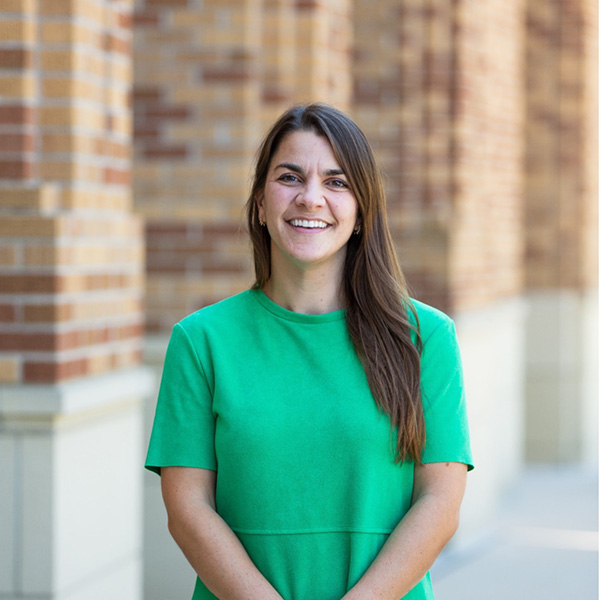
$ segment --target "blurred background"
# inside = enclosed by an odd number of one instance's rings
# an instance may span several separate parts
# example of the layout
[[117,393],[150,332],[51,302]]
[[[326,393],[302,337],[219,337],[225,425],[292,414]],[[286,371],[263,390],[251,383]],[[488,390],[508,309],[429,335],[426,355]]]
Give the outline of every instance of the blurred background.
[[598,6],[593,0],[88,0],[0,0],[0,574],[0,597],[12,600],[173,600],[190,597],[194,576],[167,533],[158,478],[142,470],[164,352],[172,324],[190,312],[249,287],[252,275],[242,215],[255,148],[271,122],[294,101],[326,101],[348,112],[366,132],[385,171],[390,222],[400,258],[414,296],[449,313],[456,320],[464,361],[476,470],[470,473],[459,533],[441,557],[433,573],[439,600],[597,598],[598,332]]

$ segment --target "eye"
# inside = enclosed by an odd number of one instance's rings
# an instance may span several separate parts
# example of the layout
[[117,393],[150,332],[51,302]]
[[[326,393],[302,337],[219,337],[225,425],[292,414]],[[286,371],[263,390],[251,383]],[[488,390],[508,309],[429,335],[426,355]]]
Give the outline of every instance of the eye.
[[344,189],[348,189],[348,185],[344,180],[338,179],[333,179],[328,182],[332,187],[337,188]]
[[294,183],[299,182],[299,178],[295,175],[291,173],[285,173],[278,178],[278,181],[281,181],[285,183]]

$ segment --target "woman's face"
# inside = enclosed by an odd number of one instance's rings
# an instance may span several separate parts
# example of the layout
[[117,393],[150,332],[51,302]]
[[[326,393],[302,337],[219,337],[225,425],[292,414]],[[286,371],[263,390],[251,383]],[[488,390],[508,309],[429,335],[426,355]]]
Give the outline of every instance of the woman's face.
[[344,263],[347,243],[358,223],[358,205],[344,173],[335,158],[329,140],[310,131],[297,131],[287,135],[281,142],[270,163],[263,194],[257,199],[259,215],[268,228],[271,239],[272,272],[277,273],[277,267],[306,269],[316,267],[332,268],[341,275]]

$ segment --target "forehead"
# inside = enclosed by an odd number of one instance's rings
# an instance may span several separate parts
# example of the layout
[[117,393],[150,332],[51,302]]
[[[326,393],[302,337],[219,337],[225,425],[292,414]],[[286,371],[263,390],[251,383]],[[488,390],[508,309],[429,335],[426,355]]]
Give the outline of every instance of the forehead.
[[302,130],[292,132],[286,135],[281,141],[277,150],[272,158],[270,167],[274,169],[281,161],[298,163],[301,166],[319,165],[326,169],[336,168],[340,168],[330,143],[327,138],[312,131],[306,131]]

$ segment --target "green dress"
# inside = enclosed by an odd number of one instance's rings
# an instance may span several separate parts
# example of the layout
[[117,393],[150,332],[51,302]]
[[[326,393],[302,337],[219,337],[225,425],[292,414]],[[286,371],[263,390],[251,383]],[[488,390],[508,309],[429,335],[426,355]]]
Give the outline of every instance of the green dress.
[[[158,473],[163,466],[185,466],[216,470],[216,509],[240,539],[254,563],[285,600],[339,600],[372,563],[390,533],[410,507],[413,484],[414,463],[395,464],[388,416],[378,410],[347,330],[344,310],[315,316],[291,312],[272,302],[261,290],[249,290],[191,314],[174,326],[165,361],[146,467]],[[440,311],[414,300],[420,323],[423,345],[421,377],[427,440],[423,462],[459,461],[472,467],[460,357],[453,322]],[[404,599],[433,599],[429,574]],[[192,600],[216,598],[198,579]]]

